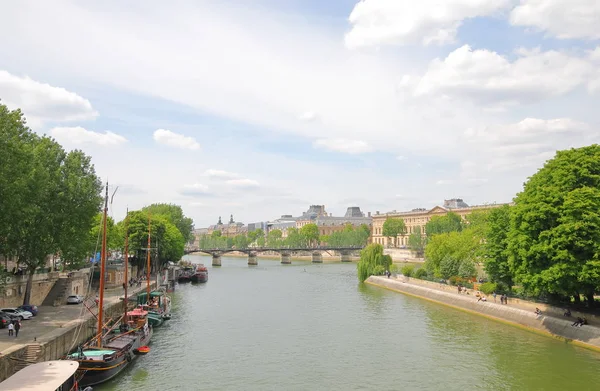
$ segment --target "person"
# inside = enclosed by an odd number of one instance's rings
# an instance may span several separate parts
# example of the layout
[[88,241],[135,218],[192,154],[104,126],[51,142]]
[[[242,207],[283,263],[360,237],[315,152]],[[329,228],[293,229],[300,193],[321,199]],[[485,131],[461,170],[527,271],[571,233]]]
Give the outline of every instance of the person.
[[571,317],[572,314],[571,313],[570,309],[566,309],[563,315],[563,316],[567,317]]
[[14,334],[14,325],[11,321],[11,323],[9,323],[8,328],[8,334],[9,336],[13,336]]
[[536,307],[535,312],[536,315],[542,315],[542,313],[540,309]]
[[16,320],[14,327],[15,333],[15,337],[18,337],[18,334],[21,327],[21,324],[19,320]]
[[495,291],[493,293],[494,302],[496,302],[496,299],[497,295]]
[[584,319],[583,319],[580,317],[576,318],[578,319],[570,326],[578,327],[581,327],[584,323]]

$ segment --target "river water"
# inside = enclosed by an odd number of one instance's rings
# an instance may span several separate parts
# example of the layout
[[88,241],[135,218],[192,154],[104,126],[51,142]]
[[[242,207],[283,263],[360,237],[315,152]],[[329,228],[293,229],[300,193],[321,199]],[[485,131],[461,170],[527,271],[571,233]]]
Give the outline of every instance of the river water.
[[[421,390],[600,390],[600,354],[480,317],[379,288],[358,284],[354,264],[328,263],[322,264],[294,261],[292,265],[281,265],[278,261],[259,259],[259,266],[249,267],[245,258],[222,257],[222,268],[209,268],[209,282],[201,285],[179,285],[173,296],[173,319],[154,333],[151,353],[138,359],[117,378],[94,390]],[[192,262],[210,264],[210,257],[187,256]]]

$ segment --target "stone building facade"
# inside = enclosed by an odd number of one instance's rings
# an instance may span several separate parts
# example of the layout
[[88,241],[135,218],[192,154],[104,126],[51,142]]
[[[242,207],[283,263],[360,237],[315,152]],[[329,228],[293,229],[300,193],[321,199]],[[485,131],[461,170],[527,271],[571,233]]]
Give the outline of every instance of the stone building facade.
[[442,216],[451,211],[459,215],[464,219],[471,213],[478,210],[486,210],[492,208],[499,207],[506,204],[488,204],[484,205],[470,206],[461,199],[444,200],[444,206],[436,206],[430,209],[420,208],[409,211],[401,212],[394,211],[383,214],[376,213],[373,217],[372,230],[372,243],[377,243],[389,248],[391,244],[390,238],[383,236],[383,225],[386,219],[391,218],[400,218],[404,220],[406,227],[406,234],[397,236],[396,241],[397,246],[404,247],[408,245],[408,239],[411,234],[420,231],[425,237],[425,225],[435,216]]

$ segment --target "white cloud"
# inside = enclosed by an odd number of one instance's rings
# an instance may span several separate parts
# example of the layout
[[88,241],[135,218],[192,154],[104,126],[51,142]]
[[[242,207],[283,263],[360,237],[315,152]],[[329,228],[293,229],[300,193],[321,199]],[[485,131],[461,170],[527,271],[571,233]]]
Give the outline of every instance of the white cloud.
[[436,181],[436,185],[450,185],[454,183],[454,180],[444,179]]
[[590,82],[596,71],[592,53],[577,57],[559,51],[520,50],[516,53],[518,58],[511,62],[508,58],[489,50],[472,50],[467,44],[450,53],[444,60],[436,59],[432,61],[427,71],[415,85],[414,96],[427,96],[443,94],[450,96],[469,99],[484,105],[497,104],[528,104],[564,94]]
[[312,122],[317,120],[318,118],[318,114],[312,111],[309,111],[302,113],[299,117],[300,120],[306,122]]
[[443,44],[453,42],[463,20],[476,17],[493,15],[511,4],[511,0],[429,0],[413,1],[391,0],[361,0],[355,6],[349,18],[352,28],[345,38],[347,47],[354,48],[387,44],[401,44],[422,43],[426,45],[431,44]]
[[13,75],[0,69],[0,99],[11,109],[21,108],[29,119],[40,126],[44,122],[53,121],[57,122],[80,121],[94,119],[98,114],[92,107],[91,103],[86,99],[63,88],[53,86],[33,80],[27,76],[21,77]]
[[562,39],[600,39],[600,1],[596,0],[521,0],[521,4],[513,9],[510,15],[510,21],[513,25],[526,26],[530,26],[545,32],[549,35]]
[[587,124],[568,118],[562,118],[546,120],[533,118],[527,118],[517,123],[492,126],[476,129],[469,129],[465,132],[464,137],[467,158],[461,164],[463,178],[481,181],[494,172],[506,172],[518,169],[526,169],[532,172],[537,167],[541,167],[544,161],[554,156],[556,150],[578,147],[600,141],[600,134]]
[[339,139],[317,139],[313,144],[314,147],[339,152],[351,154],[360,154],[370,152],[374,150],[369,144],[364,141],[359,140]]
[[104,146],[116,146],[128,142],[126,138],[113,132],[107,131],[103,133],[88,130],[82,127],[56,127],[51,129],[50,134],[60,142],[71,145],[77,145],[92,144]]
[[407,160],[406,159],[406,157],[401,155],[400,155],[395,158],[399,161]]
[[209,190],[209,186],[199,183],[194,183],[192,184],[185,184],[180,192],[183,195],[192,197],[196,197],[209,196],[213,194]]
[[204,172],[204,176],[205,175],[212,178],[225,179],[229,179],[236,178],[239,176],[237,173],[229,172],[224,170],[212,169],[208,169]]
[[159,129],[154,132],[153,137],[157,143],[177,148],[183,149],[196,150],[200,149],[200,145],[195,139],[195,138],[172,132],[172,131],[163,129]]
[[255,188],[259,187],[259,183],[257,181],[250,179],[242,178],[244,179],[231,179],[226,181],[227,184],[233,187],[242,189],[246,189]]

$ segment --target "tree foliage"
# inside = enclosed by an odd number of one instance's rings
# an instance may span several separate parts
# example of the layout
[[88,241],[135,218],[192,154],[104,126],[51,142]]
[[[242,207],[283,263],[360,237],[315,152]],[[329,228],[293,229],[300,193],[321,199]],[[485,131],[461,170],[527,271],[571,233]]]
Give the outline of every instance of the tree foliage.
[[408,247],[417,253],[417,256],[422,256],[424,251],[425,245],[425,239],[422,234],[420,226],[415,226],[413,232],[409,235],[408,242]]
[[475,274],[475,263],[479,261],[483,251],[482,237],[479,235],[477,230],[469,229],[460,232],[456,231],[438,234],[429,239],[428,243],[425,249],[425,255],[426,261],[424,266],[428,273],[438,278],[442,278],[446,279],[452,276],[473,277]]
[[333,232],[328,236],[322,236],[321,241],[327,245],[333,247],[361,247],[366,245],[370,234],[370,230],[368,226],[364,224],[356,228],[351,224],[347,224],[342,231]]
[[427,223],[425,227],[425,231],[428,238],[434,237],[434,235],[453,232],[458,232],[462,231],[463,227],[463,222],[460,216],[453,212],[449,212],[442,216],[433,216]]
[[369,277],[373,275],[380,275],[390,268],[392,261],[391,256],[383,254],[383,246],[379,244],[370,244],[361,251],[360,259],[357,265],[358,278],[360,282],[364,282]]
[[578,300],[580,294],[584,294],[592,306],[594,302],[593,297],[600,285],[600,145],[592,145],[582,148],[560,151],[529,179],[522,192],[517,195],[511,216],[511,228],[508,235],[509,268],[515,279],[528,293],[536,295],[545,294],[571,296]]
[[101,204],[101,184],[89,157],[77,150],[68,153],[50,137],[40,137],[28,129],[21,111],[10,111],[0,103],[0,209],[0,250],[4,255],[17,256],[18,261],[26,270],[29,276],[24,296],[24,305],[29,303],[33,278],[36,269],[45,265],[46,259],[50,254],[59,254],[65,262],[75,264],[84,259],[88,252],[87,244],[90,229]]
[[513,285],[513,277],[508,264],[508,232],[510,228],[510,218],[511,208],[507,204],[490,210],[488,216],[488,223],[485,235],[485,259],[484,263],[486,272],[492,281],[498,282],[503,284],[510,289]]
[[392,246],[396,247],[396,240],[397,236],[406,233],[406,226],[404,220],[400,218],[387,218],[384,222],[382,231],[382,235],[391,239],[392,241]]
[[184,215],[181,206],[173,204],[159,203],[143,207],[141,211],[149,212],[153,216],[161,215],[169,222],[175,226],[180,232],[186,243],[193,241],[194,239],[193,231],[194,227],[192,219]]

